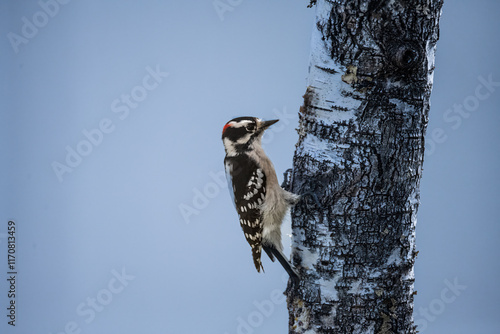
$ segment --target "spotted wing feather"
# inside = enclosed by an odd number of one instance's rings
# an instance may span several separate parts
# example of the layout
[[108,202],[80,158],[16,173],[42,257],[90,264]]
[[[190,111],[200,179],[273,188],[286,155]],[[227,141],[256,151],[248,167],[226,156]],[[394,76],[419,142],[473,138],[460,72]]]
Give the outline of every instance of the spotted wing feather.
[[238,156],[234,157],[228,157],[225,159],[226,171],[231,176],[231,187],[230,192],[234,193],[233,200],[240,219],[240,223],[247,241],[251,246],[254,264],[257,270],[263,269],[261,260],[262,244],[262,220],[260,207],[264,200],[266,193],[266,179],[264,173],[251,158],[244,156]]

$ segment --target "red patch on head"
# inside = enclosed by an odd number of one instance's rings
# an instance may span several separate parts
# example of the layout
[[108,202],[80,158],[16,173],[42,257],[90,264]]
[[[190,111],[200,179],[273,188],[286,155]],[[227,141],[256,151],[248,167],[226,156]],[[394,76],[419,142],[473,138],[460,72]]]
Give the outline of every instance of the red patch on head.
[[223,128],[223,132],[222,132],[224,135],[224,131],[225,132],[227,128],[231,126],[228,122]]

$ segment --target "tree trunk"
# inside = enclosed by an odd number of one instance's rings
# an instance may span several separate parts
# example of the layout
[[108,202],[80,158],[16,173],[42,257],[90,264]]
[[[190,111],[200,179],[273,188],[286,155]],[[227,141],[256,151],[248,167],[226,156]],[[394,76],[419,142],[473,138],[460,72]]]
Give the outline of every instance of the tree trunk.
[[290,333],[416,333],[412,315],[414,290],[415,232],[416,218],[419,201],[419,185],[422,172],[425,130],[427,125],[434,66],[434,57],[442,0],[356,0],[317,0],[316,26],[313,32],[308,86],[300,112],[299,138],[295,154],[291,185],[293,193],[304,194],[303,199],[292,211],[292,227],[293,231],[292,260],[302,276],[299,284],[290,284],[287,291]]

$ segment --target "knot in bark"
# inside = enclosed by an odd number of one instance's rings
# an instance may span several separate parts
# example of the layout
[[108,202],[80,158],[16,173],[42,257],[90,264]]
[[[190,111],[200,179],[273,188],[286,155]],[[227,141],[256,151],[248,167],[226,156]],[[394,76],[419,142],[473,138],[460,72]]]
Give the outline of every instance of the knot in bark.
[[422,50],[416,44],[404,42],[403,43],[399,43],[393,46],[389,50],[389,56],[393,64],[400,69],[412,69],[421,62],[421,58],[423,54]]

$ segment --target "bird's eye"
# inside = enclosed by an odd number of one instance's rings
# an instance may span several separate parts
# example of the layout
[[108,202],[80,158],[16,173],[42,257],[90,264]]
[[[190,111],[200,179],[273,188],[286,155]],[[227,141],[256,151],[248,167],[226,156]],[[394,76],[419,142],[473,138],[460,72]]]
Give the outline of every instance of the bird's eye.
[[247,131],[250,132],[254,132],[255,128],[255,124],[248,124],[246,127]]

